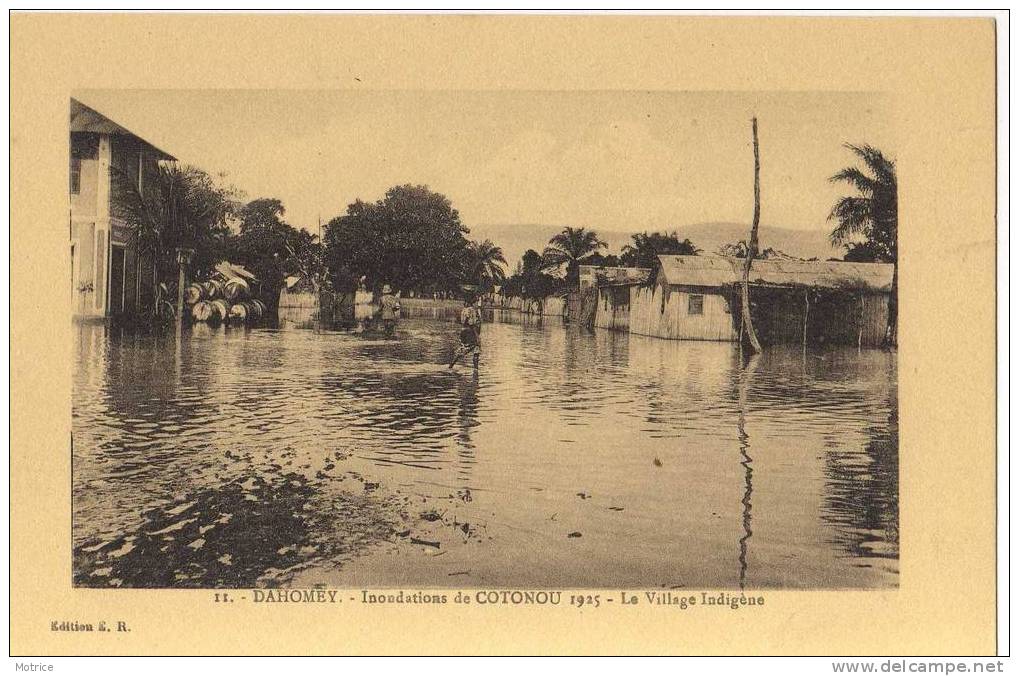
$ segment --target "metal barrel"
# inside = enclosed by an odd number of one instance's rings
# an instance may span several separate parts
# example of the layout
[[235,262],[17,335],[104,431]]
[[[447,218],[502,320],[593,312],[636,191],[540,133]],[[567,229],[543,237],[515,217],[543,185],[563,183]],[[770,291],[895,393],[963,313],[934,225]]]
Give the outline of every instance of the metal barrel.
[[188,305],[194,305],[203,300],[205,293],[204,287],[200,284],[196,283],[191,283],[185,289],[185,299]]
[[229,311],[229,318],[230,322],[239,324],[244,323],[249,319],[249,308],[247,303],[242,302],[231,305]]
[[202,284],[205,291],[205,298],[211,301],[222,297],[222,285],[217,281],[211,280]]
[[221,321],[227,321],[229,317],[230,308],[227,302],[221,299],[217,299],[210,302],[210,305],[212,309],[212,316],[210,317],[210,321],[218,322]]
[[247,299],[250,293],[250,289],[246,281],[238,277],[234,277],[226,281],[223,286],[223,296],[228,300],[234,303]]
[[204,300],[200,300],[192,306],[191,310],[192,316],[197,322],[207,322],[211,318],[212,312],[212,308],[210,303]]

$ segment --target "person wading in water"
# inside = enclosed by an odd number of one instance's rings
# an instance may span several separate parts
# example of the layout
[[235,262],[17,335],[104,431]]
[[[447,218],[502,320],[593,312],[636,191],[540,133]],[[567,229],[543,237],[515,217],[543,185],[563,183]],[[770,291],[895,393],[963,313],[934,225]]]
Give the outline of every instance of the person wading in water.
[[392,294],[392,289],[388,283],[383,286],[378,313],[381,320],[386,337],[392,337],[395,332],[396,326],[400,311],[400,304],[398,298]]
[[355,332],[360,333],[364,331],[368,326],[373,314],[372,302],[373,298],[372,292],[366,287],[366,277],[362,276],[359,280],[358,286],[355,292],[354,301],[354,318],[356,322]]
[[448,367],[452,369],[459,360],[468,354],[472,354],[474,368],[478,369],[480,357],[480,334],[482,319],[480,308],[480,300],[474,304],[468,297],[464,302],[464,306],[460,315],[461,330],[459,336],[460,347],[456,352]]

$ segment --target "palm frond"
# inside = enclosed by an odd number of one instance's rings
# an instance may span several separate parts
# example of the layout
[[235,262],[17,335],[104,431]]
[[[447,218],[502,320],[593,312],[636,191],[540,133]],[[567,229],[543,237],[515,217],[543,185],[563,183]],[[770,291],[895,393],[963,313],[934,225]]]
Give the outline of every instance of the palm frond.
[[872,203],[870,199],[864,197],[848,196],[839,199],[833,207],[828,217],[829,221],[834,220],[839,223],[830,236],[830,241],[835,245],[843,244],[853,236],[859,234],[866,234],[872,222]]
[[853,186],[862,193],[866,195],[873,195],[879,188],[878,182],[865,174],[856,167],[848,167],[843,169],[829,178],[829,182],[846,182]]
[[874,174],[878,182],[894,185],[896,180],[894,162],[883,155],[879,150],[868,144],[857,145],[846,142],[845,147],[852,151],[863,160]]

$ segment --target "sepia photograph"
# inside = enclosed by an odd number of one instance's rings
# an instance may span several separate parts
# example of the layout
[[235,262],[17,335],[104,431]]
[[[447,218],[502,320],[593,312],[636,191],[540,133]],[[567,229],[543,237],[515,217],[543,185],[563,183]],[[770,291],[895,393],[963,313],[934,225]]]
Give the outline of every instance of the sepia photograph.
[[458,588],[713,590],[742,594],[765,589],[894,589],[899,586],[898,287],[898,138],[893,95],[878,92],[786,91],[368,91],[217,89],[77,89],[69,100],[68,289],[50,293],[65,297],[74,334],[71,409],[71,552],[73,585],[80,588],[327,589],[424,590]]
[[[10,12],[10,651],[14,671],[137,672],[137,659],[193,658],[192,671],[223,671],[223,657],[300,659],[341,656],[686,656],[694,672],[719,670],[711,661],[770,657],[762,673],[921,673],[956,663],[952,672],[1001,672],[991,656],[1008,655],[1007,333],[1000,333],[1007,273],[1008,12],[715,11],[197,10]],[[245,672],[280,671],[279,660],[246,660]]]

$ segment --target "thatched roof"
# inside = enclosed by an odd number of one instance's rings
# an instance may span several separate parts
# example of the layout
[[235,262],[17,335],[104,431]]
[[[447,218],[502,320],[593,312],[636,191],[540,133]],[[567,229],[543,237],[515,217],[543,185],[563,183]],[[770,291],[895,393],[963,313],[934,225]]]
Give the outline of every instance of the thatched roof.
[[[799,286],[822,288],[854,288],[877,292],[890,292],[894,265],[881,263],[861,263],[833,261],[770,260],[756,259],[751,264],[749,283],[757,285],[794,287]],[[743,258],[728,257],[709,255],[699,256],[663,255],[658,257],[660,266],[659,271],[667,285],[718,287],[739,283],[742,279]]]

